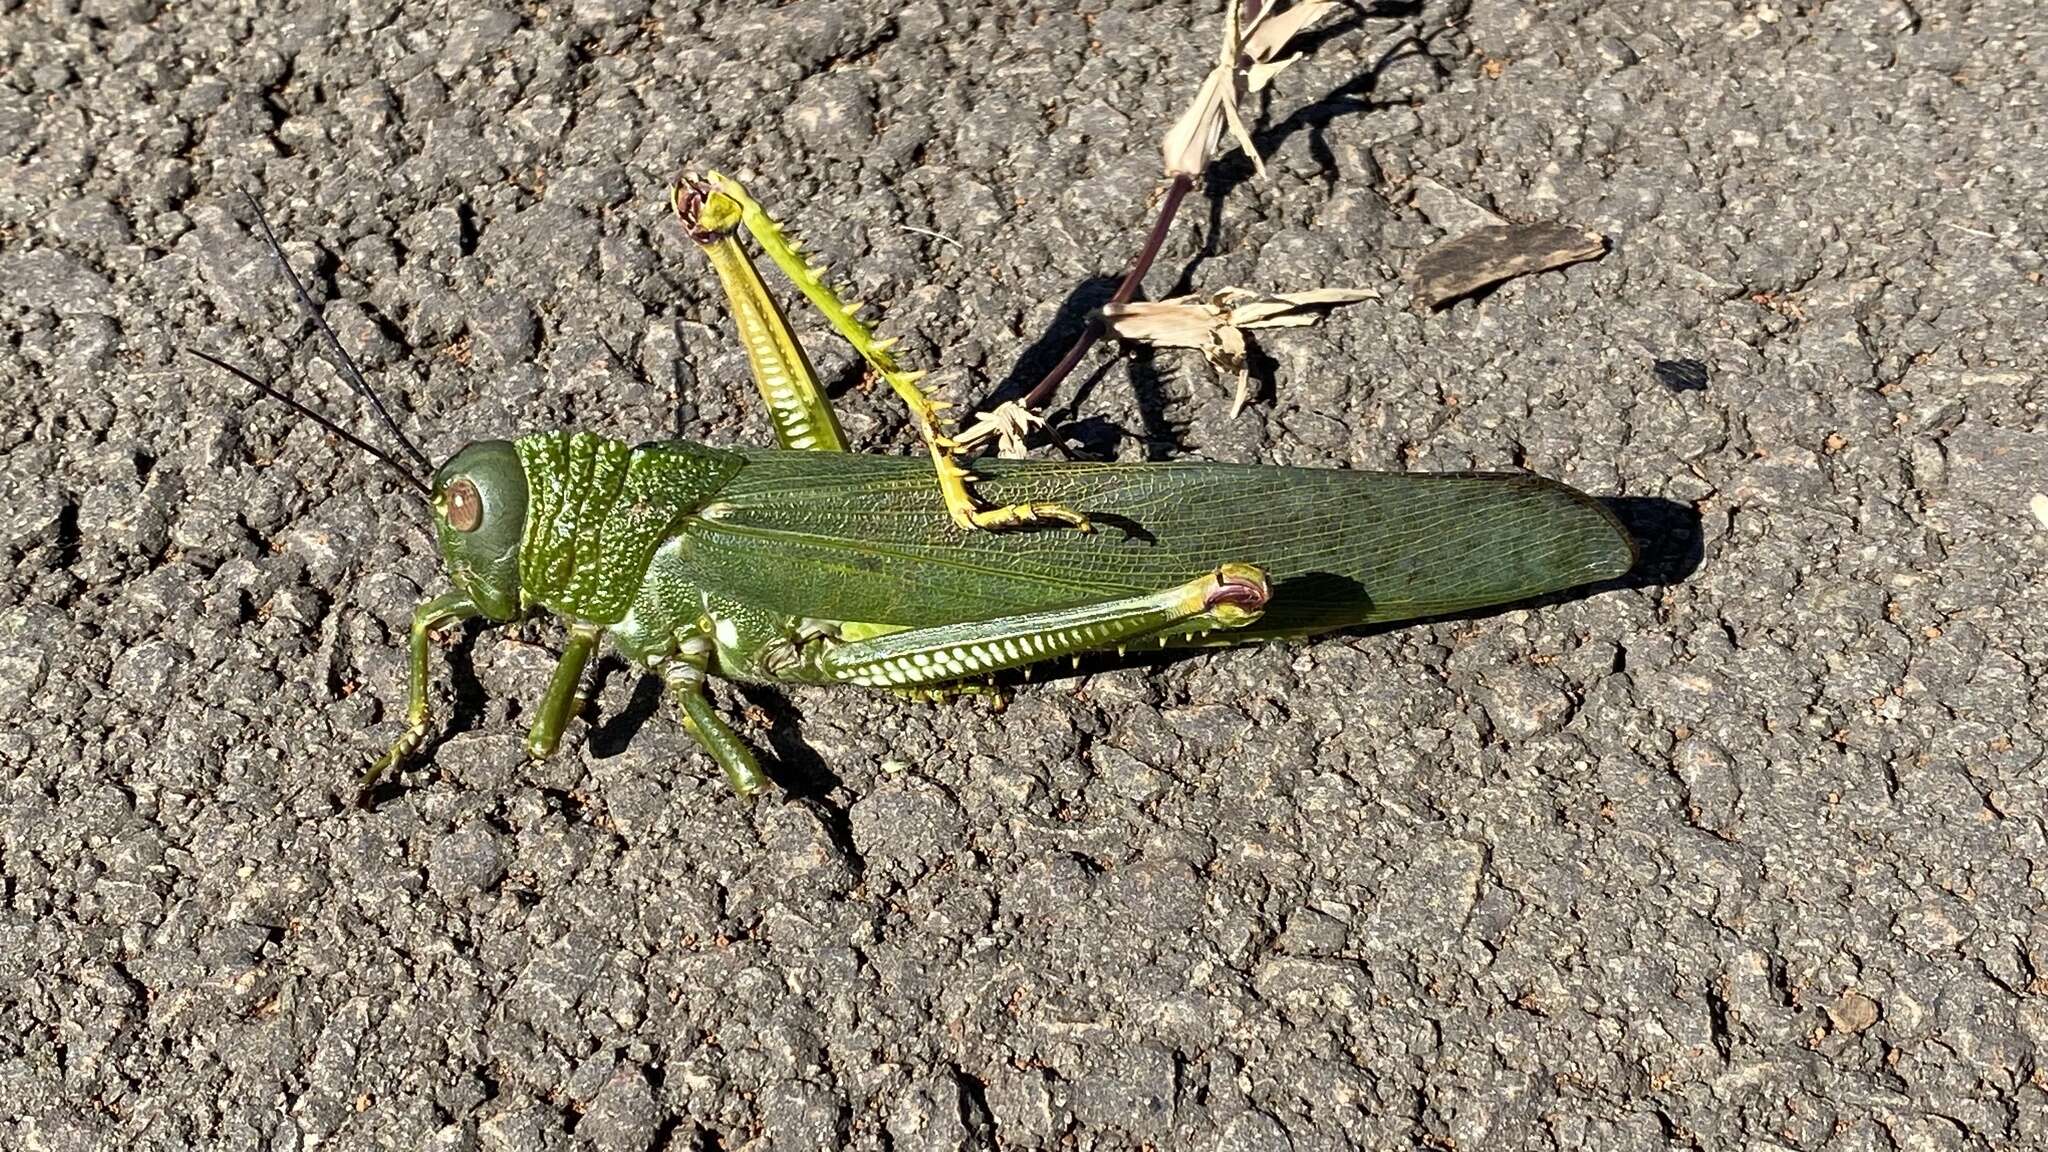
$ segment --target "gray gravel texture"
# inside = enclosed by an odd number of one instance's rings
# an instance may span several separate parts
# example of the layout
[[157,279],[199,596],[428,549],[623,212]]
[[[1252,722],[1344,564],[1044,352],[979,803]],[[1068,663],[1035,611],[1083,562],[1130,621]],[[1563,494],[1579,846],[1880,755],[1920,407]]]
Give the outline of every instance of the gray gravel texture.
[[[1214,55],[1215,3],[669,5],[617,0],[514,7],[0,0],[0,781],[0,1146],[25,1149],[1454,1148],[1938,1149],[2048,1146],[2044,768],[2048,532],[2026,510],[2048,473],[2043,424],[2048,45],[2030,0],[1438,3],[1336,19],[1256,111],[1270,178],[1234,160],[1191,203],[1149,288],[1378,286],[1385,298],[1265,341],[1261,397],[1233,422],[1226,388],[1191,354],[1118,359],[1061,421],[1076,450],[1415,470],[1516,465],[1647,503],[1653,569],[1621,589],[1471,620],[1066,676],[1023,686],[1006,712],[851,692],[721,693],[790,789],[749,809],[734,801],[651,688],[611,665],[561,755],[528,763],[520,745],[560,630],[472,631],[435,660],[443,743],[370,813],[346,808],[355,774],[398,730],[407,611],[441,579],[421,509],[357,452],[175,354],[187,342],[270,367],[362,428],[367,414],[320,359],[237,194],[259,196],[336,327],[435,457],[473,438],[557,426],[730,441],[768,436],[705,264],[663,210],[663,184],[686,162],[719,164],[794,219],[958,397],[984,398],[1103,295],[1150,212],[1160,136]],[[1410,201],[1423,177],[1513,221],[1560,220],[1608,235],[1608,256],[1421,315],[1398,274],[1444,232]],[[842,409],[861,446],[910,450],[897,405],[850,385]],[[1660,385],[1656,359],[1706,363],[1704,391]],[[821,368],[843,381],[850,358],[804,316]],[[1385,59],[1403,20],[1424,38]]]

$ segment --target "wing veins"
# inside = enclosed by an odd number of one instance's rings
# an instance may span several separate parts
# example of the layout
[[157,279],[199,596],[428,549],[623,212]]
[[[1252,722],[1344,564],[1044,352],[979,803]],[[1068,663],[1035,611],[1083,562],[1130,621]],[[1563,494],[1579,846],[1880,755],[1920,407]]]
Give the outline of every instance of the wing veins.
[[953,559],[868,544],[853,545],[843,537],[822,536],[801,531],[734,525],[728,522],[699,521],[703,530],[767,540],[808,543],[818,546],[865,553],[906,562],[945,567],[962,572],[983,575],[992,575],[1080,592],[1125,594],[1127,588],[1088,583],[1076,583],[1038,575],[1022,575],[1015,568],[965,563]]

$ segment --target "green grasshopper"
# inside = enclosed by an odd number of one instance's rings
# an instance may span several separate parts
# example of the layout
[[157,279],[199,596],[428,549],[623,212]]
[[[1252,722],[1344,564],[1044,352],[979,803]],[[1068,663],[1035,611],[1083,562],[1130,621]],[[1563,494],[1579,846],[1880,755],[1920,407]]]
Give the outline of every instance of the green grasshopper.
[[[428,649],[435,631],[478,616],[500,625],[545,612],[563,619],[569,636],[527,740],[533,757],[551,755],[575,709],[586,666],[602,640],[635,667],[659,675],[678,703],[685,727],[743,798],[767,783],[754,754],[706,696],[707,679],[950,691],[1032,663],[1136,645],[1203,646],[1260,642],[1507,604],[1623,575],[1635,564],[1636,545],[1611,513],[1588,496],[1549,479],[1502,473],[1400,474],[1193,462],[1138,464],[981,460],[969,475],[936,428],[938,407],[743,188],[718,175],[676,185],[673,206],[716,270],[781,447],[717,447],[678,439],[634,445],[590,432],[553,431],[469,444],[435,469],[403,435],[319,315],[259,210],[256,220],[350,381],[430,479],[238,367],[195,352],[391,466],[429,501],[451,590],[420,604],[412,616],[406,729],[363,778],[363,793],[418,752],[430,733]],[[810,363],[735,233],[744,230],[884,380],[910,404],[932,460],[852,453]]]

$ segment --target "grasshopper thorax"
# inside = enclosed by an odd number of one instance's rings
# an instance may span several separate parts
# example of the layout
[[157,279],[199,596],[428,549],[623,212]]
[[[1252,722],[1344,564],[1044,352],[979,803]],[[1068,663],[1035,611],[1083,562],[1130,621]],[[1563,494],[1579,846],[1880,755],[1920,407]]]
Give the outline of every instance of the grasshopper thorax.
[[441,555],[452,581],[486,617],[503,622],[515,619],[522,612],[519,558],[529,496],[527,473],[513,444],[507,440],[473,442],[452,456],[433,476],[431,497]]

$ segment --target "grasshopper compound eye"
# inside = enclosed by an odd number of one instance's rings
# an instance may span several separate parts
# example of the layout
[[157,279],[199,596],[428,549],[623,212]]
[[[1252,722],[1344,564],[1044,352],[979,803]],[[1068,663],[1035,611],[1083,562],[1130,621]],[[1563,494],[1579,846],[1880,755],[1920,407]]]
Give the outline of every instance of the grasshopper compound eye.
[[465,533],[473,532],[481,525],[483,513],[482,500],[474,483],[469,478],[461,478],[450,484],[447,490],[447,505],[446,518],[449,526],[458,532]]

